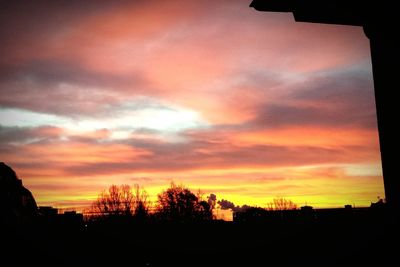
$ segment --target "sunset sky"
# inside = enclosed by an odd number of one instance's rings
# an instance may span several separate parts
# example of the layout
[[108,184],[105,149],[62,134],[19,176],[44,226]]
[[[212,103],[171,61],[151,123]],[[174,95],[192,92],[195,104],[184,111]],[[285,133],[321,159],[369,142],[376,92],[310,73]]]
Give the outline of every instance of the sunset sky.
[[377,130],[369,43],[360,27],[296,23],[291,14],[258,12],[248,6],[251,0],[221,1],[147,1],[9,1],[1,6],[0,19],[0,159],[13,168],[40,205],[82,208],[90,204],[101,190],[112,184],[140,184],[148,191],[152,199],[172,182],[182,183],[195,191],[200,188],[205,195],[213,193],[238,205],[246,204],[264,206],[275,197],[288,197],[300,206],[307,204],[319,208],[345,205],[368,206],[384,195]]

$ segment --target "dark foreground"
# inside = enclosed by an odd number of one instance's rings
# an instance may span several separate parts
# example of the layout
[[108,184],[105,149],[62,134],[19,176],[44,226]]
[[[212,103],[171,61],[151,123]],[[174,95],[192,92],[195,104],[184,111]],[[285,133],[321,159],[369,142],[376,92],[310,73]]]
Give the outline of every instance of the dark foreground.
[[290,223],[245,222],[240,223],[216,221],[189,224],[169,223],[120,221],[97,223],[92,223],[82,227],[48,224],[31,225],[8,230],[2,235],[1,266],[400,266],[399,233],[399,224],[395,220],[374,218],[366,220],[352,221],[340,221],[330,220],[314,222]]

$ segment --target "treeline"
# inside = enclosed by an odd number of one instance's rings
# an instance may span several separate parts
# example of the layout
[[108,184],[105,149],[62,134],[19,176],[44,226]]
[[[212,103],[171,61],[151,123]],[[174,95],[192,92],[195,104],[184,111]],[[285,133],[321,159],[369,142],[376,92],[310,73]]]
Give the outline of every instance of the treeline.
[[101,192],[93,203],[90,209],[86,214],[92,219],[100,219],[116,217],[130,217],[138,219],[147,219],[151,218],[166,221],[170,220],[175,222],[184,221],[197,221],[212,220],[213,216],[212,211],[215,207],[215,203],[211,200],[210,196],[205,200],[199,191],[196,195],[183,185],[178,185],[171,183],[170,187],[158,194],[156,203],[149,202],[148,194],[143,188],[138,185],[134,185],[133,188],[128,185],[111,185],[108,189]]
[[255,207],[247,205],[237,206],[232,202],[224,199],[217,201],[217,197],[214,193],[204,197],[200,190],[195,194],[188,188],[182,185],[178,185],[171,183],[170,187],[158,194],[157,201],[153,203],[149,200],[148,193],[143,188],[136,184],[132,187],[128,185],[111,185],[107,190],[103,190],[92,204],[91,208],[85,212],[87,218],[91,220],[97,220],[113,218],[131,218],[140,220],[149,219],[165,221],[181,222],[196,221],[205,221],[215,219],[213,210],[217,208],[224,210],[231,209],[234,213],[256,208],[266,210],[293,210],[297,209],[297,205],[290,200],[283,198],[276,198],[272,202],[268,203],[266,208]]

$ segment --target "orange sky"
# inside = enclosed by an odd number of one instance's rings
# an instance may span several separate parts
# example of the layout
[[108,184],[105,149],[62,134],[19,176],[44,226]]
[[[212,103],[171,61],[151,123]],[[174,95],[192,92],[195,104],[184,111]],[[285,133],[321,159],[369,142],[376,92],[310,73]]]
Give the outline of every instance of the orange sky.
[[337,207],[346,204],[366,206],[384,196],[377,130],[369,47],[368,41],[359,27],[295,23],[290,14],[258,12],[248,7],[249,1],[72,1],[60,6],[55,0],[21,4],[17,0],[5,5],[1,12],[1,28],[0,91],[0,159],[12,167],[34,195],[39,205],[81,208],[91,203],[100,191],[112,184],[141,184],[153,198],[172,181],[185,184],[194,190],[201,189],[205,195],[213,193],[238,205],[246,204],[264,206],[275,197],[286,197],[301,205],[307,204],[316,207]]

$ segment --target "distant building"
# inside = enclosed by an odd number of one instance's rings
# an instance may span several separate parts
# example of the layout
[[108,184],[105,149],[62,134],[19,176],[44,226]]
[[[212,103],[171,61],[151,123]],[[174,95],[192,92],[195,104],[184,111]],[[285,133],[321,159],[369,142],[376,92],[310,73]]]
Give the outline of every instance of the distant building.
[[78,213],[75,211],[66,211],[62,214],[59,214],[58,216],[63,226],[69,227],[73,227],[78,228],[83,226],[84,225],[83,214],[79,213]]
[[311,206],[305,205],[307,206],[302,206],[300,209],[300,221],[303,223],[311,223],[315,222],[316,218],[316,213],[315,209]]
[[351,210],[353,208],[352,205],[350,205],[348,204],[343,207],[347,210]]
[[58,209],[50,206],[40,206],[38,209],[39,219],[41,226],[60,228],[79,228],[84,226],[83,214],[79,213],[75,211],[66,211],[60,214]]
[[49,218],[52,217],[56,217],[58,213],[58,209],[50,206],[39,206],[38,211],[38,213],[40,216]]
[[311,206],[302,206],[301,209],[302,212],[312,212],[313,211],[313,207]]
[[250,207],[244,210],[234,212],[233,217],[233,221],[237,222],[246,223],[257,223],[264,222],[270,219],[270,216],[268,216],[272,213],[270,212],[265,209],[258,207]]

